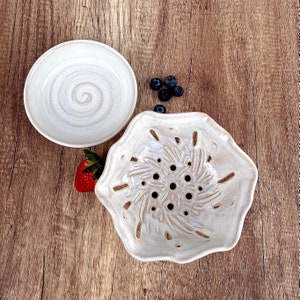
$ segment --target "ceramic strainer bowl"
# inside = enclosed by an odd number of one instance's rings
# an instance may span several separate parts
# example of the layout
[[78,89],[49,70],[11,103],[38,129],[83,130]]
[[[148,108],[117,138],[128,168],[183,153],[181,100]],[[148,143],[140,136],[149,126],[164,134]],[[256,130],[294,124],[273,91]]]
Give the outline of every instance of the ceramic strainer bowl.
[[120,140],[112,146],[108,154],[105,169],[95,188],[96,195],[112,216],[115,228],[130,255],[137,259],[144,261],[169,260],[180,263],[186,263],[202,257],[213,252],[229,250],[235,246],[239,239],[246,214],[252,203],[257,176],[257,169],[251,159],[239,148],[230,135],[211,118],[203,113],[160,114],[152,112],[143,112],[135,117]]

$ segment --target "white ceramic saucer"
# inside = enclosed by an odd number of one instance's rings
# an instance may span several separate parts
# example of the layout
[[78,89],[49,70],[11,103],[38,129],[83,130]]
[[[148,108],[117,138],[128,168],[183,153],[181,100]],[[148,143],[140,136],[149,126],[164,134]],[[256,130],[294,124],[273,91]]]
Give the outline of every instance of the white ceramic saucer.
[[125,58],[118,52],[112,48],[102,43],[88,40],[73,40],[58,45],[50,49],[39,58],[32,67],[26,79],[24,90],[24,102],[27,115],[35,129],[48,139],[63,146],[81,148],[96,145],[107,141],[119,132],[129,120],[135,108],[137,96],[137,84],[133,70]]

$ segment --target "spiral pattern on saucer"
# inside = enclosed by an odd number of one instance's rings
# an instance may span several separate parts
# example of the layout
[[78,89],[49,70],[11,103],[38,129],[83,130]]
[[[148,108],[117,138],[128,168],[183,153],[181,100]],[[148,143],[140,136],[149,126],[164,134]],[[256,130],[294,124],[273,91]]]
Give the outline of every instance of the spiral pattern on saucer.
[[96,145],[106,141],[118,133],[127,123],[134,110],[137,98],[137,86],[135,76],[129,64],[121,54],[112,48],[99,42],[84,40],[76,40],[57,45],[46,52],[35,62],[26,79],[24,90],[24,102],[27,115],[34,127],[44,136],[50,140],[59,144],[72,147],[86,147]]
[[90,126],[102,122],[110,115],[110,111],[114,108],[115,100],[122,97],[122,91],[121,89],[122,83],[116,75],[107,68],[100,67],[94,64],[78,63],[69,65],[62,68],[61,66],[56,70],[49,74],[49,84],[46,89],[48,94],[48,99],[45,103],[51,111],[58,121],[62,121],[73,127]]

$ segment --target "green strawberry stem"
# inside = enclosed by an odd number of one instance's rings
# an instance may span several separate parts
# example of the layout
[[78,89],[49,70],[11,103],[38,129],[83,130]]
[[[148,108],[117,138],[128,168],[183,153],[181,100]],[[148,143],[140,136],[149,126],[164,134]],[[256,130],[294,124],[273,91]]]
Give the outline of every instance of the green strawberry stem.
[[96,182],[98,180],[102,173],[104,168],[104,160],[102,160],[100,156],[94,152],[93,152],[89,149],[85,148],[87,149],[84,149],[84,152],[89,165],[83,171],[83,173],[94,173],[93,178]]
[[96,161],[101,161],[101,159],[99,155],[86,148],[85,150],[84,148],[84,152],[86,157],[89,161],[93,161],[98,162]]
[[93,177],[96,182],[100,177],[103,171],[104,167],[101,165],[97,171],[95,173]]
[[98,163],[95,163],[89,166],[83,170],[83,173],[88,173],[96,171],[101,165],[100,162],[96,162]]

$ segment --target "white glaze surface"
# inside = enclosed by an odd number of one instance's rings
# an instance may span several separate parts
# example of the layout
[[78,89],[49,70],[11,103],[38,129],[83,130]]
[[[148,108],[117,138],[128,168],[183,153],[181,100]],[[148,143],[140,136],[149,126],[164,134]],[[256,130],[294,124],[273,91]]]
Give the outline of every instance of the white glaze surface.
[[108,154],[105,169],[95,188],[96,195],[112,216],[115,227],[129,253],[134,257],[143,261],[169,260],[181,263],[189,262],[213,252],[228,250],[235,246],[240,236],[245,216],[251,205],[257,177],[257,170],[253,162],[237,145],[229,134],[207,115],[202,113],[160,114],[152,112],[144,112],[135,117],[120,140],[112,146]]
[[24,101],[27,114],[34,127],[43,135],[52,141],[65,146],[76,147],[86,147],[105,142],[119,132],[127,123],[135,107],[137,96],[137,86],[135,76],[129,64],[121,54],[107,45],[95,41],[83,40],[75,40],[60,44],[48,50],[35,62],[26,79],[24,91]]

